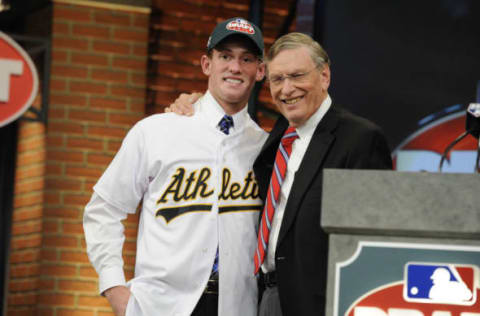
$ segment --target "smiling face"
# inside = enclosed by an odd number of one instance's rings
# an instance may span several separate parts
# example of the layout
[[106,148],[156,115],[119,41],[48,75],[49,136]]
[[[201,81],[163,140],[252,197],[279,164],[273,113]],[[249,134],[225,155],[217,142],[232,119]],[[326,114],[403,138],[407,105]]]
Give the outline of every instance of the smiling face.
[[[327,96],[327,92],[330,82],[330,70],[328,64],[319,66],[313,62],[310,53],[309,48],[305,46],[301,46],[296,48],[281,50],[268,64],[268,76],[270,83],[270,91],[274,102],[284,117],[288,120],[290,125],[294,127],[302,126],[317,110]],[[284,78],[279,81],[272,78]]]
[[202,69],[205,75],[209,76],[208,83],[208,89],[212,95],[222,107],[226,113],[232,115],[243,109],[247,103],[252,89],[256,81],[262,80],[265,73],[265,65],[259,59],[254,52],[253,45],[250,40],[241,38],[235,36],[231,36],[225,40],[215,48],[211,52],[210,56],[204,55],[201,60]]

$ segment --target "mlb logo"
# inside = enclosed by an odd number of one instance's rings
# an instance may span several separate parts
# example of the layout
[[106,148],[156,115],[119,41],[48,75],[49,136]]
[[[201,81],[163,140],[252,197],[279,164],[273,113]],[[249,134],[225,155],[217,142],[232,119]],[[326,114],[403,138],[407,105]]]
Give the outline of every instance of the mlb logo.
[[405,267],[405,284],[403,293],[404,299],[408,302],[416,302],[438,304],[465,305],[473,305],[476,301],[476,290],[478,286],[477,267],[472,265],[448,264],[422,263],[408,263]]

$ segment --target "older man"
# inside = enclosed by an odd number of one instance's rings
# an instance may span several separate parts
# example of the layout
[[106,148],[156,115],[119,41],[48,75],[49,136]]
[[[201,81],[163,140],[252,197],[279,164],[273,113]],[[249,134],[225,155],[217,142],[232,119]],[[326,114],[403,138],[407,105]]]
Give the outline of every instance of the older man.
[[[333,103],[328,93],[330,82],[330,59],[322,47],[308,36],[300,33],[290,33],[278,39],[270,49],[267,58],[268,80],[273,101],[283,116],[276,123],[254,164],[254,170],[260,189],[260,195],[266,202],[266,209],[272,201],[275,206],[269,231],[266,216],[262,216],[258,247],[255,257],[256,264],[261,265],[263,278],[266,287],[260,308],[260,315],[324,315],[328,243],[327,236],[320,226],[322,183],[322,172],[324,168],[373,169],[385,169],[392,168],[390,152],[386,141],[379,128],[372,123],[350,113]],[[286,171],[281,178],[283,161],[275,157],[283,138],[288,138],[286,132],[296,134],[289,157],[281,155],[286,162]],[[262,249],[262,239],[269,238],[266,250]],[[276,188],[276,172],[282,187]],[[278,196],[275,200],[276,189]]]
[[[385,138],[379,128],[367,120],[354,115],[333,102],[328,93],[330,82],[330,59],[322,47],[306,34],[290,33],[279,38],[270,49],[266,59],[271,96],[282,116],[276,123],[254,164],[254,169],[260,190],[260,195],[265,203],[259,230],[257,249],[254,255],[255,273],[259,273],[261,282],[265,285],[259,312],[259,316],[273,316],[324,315],[327,267],[328,239],[320,224],[322,185],[322,173],[324,168],[371,169],[392,169],[392,163],[389,149]],[[184,105],[178,104],[173,109],[179,113],[186,112]],[[185,103],[186,95],[177,103]]]

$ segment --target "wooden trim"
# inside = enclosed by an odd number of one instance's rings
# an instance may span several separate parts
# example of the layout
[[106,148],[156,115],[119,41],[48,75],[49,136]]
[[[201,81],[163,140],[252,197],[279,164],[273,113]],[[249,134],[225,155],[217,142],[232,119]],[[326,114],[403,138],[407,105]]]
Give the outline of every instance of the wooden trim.
[[126,11],[131,12],[138,13],[151,14],[151,7],[145,7],[132,5],[112,3],[102,1],[88,0],[53,0],[54,3],[67,4],[85,6],[100,8],[105,9],[110,9],[120,11]]

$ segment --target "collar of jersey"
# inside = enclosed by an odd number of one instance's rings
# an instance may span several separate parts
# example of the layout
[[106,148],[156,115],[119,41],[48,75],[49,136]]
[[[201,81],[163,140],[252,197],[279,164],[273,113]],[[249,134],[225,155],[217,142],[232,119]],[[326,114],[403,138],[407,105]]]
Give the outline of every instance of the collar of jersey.
[[[196,103],[195,110],[196,114],[198,112],[207,122],[211,127],[218,129],[218,124],[225,113],[223,109],[214,98],[208,90],[201,99]],[[246,123],[248,112],[248,104],[240,111],[236,113],[232,116],[234,122],[234,126],[231,130],[231,134],[239,131],[243,128]]]

